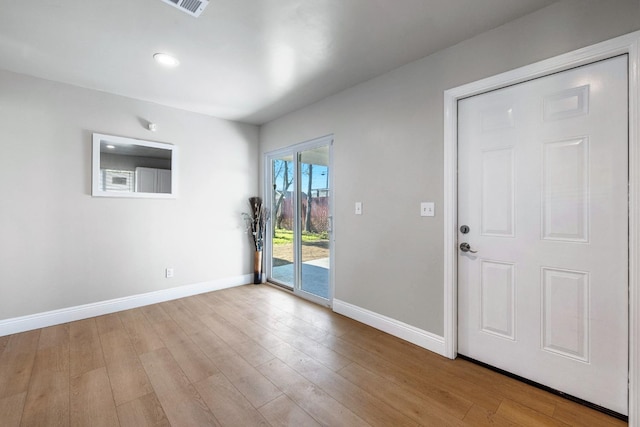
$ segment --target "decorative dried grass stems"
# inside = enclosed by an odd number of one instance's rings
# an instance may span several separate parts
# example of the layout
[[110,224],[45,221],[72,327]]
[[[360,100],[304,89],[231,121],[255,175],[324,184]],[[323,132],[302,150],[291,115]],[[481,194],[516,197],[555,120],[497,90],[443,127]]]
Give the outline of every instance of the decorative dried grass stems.
[[259,252],[263,250],[265,232],[266,230],[266,224],[270,218],[270,212],[268,208],[264,206],[262,199],[259,197],[250,197],[249,202],[251,209],[251,213],[242,213],[244,219],[247,232],[251,232],[253,239],[255,250]]

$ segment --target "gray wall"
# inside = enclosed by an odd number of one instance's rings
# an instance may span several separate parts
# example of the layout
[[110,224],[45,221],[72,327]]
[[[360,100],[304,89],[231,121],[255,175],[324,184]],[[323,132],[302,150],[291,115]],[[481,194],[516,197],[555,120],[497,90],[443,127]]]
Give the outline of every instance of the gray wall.
[[[362,84],[262,126],[260,132],[261,154],[279,148],[331,133],[335,136],[334,151],[335,201],[335,298],[398,320],[439,335],[443,334],[443,92],[448,89],[640,29],[640,2],[636,0],[572,0],[561,2]],[[418,205],[422,201],[435,201],[437,215],[433,218],[420,218]],[[355,201],[363,201],[363,216],[354,215]]]
[[[250,241],[243,228],[240,213],[248,209],[247,198],[258,193],[258,128],[121,97],[0,71],[0,180],[3,189],[0,210],[0,320],[20,316],[207,281],[238,277],[252,272]],[[174,200],[91,198],[91,132],[168,142],[179,147],[179,197]],[[164,267],[174,267],[176,276],[171,279],[164,279]],[[155,134],[146,130],[147,120],[157,123],[159,130]]]

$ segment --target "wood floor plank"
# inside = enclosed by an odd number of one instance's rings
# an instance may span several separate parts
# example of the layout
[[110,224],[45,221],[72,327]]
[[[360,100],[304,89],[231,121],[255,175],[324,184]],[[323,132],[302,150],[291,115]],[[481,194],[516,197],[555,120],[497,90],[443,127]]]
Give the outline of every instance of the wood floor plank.
[[27,391],[28,386],[36,354],[40,334],[40,330],[11,335],[8,340],[4,351],[0,356],[0,398],[16,395]]
[[[291,316],[295,316],[298,319],[310,324],[318,329],[335,336],[339,336],[345,333],[350,332],[363,325],[353,320],[340,315],[336,315],[331,309],[306,301],[301,303],[291,304],[289,298],[275,300],[277,307]],[[266,287],[258,289],[260,294],[269,295],[271,292],[266,291]]]
[[[408,363],[401,357],[392,362],[381,357],[373,352],[368,351],[339,337],[331,336],[322,343],[326,346],[355,361],[360,365],[371,371],[375,372],[389,381],[399,384],[404,384],[418,389],[432,387],[457,395],[486,409],[495,412],[505,396],[498,392],[487,393],[483,385],[468,381],[452,374],[427,362],[419,364]],[[448,363],[456,363],[454,360]]]
[[248,337],[264,348],[268,349],[273,346],[280,345],[283,341],[258,323],[255,322],[242,315],[227,304],[220,304],[216,306],[215,313],[227,320],[231,324]]
[[172,320],[171,316],[165,311],[161,304],[155,304],[142,307],[140,309],[152,325],[158,323]]
[[144,307],[140,307],[121,311],[117,313],[125,329],[128,323],[143,319],[147,319],[142,309]]
[[216,359],[214,361],[216,365],[239,391],[257,408],[281,395],[281,390],[255,368],[239,355]]
[[351,363],[352,361],[320,343],[301,335],[287,331],[274,331],[273,333],[284,341],[289,345],[307,354],[334,371],[338,371]]
[[112,331],[100,336],[106,365],[109,376],[114,399],[116,405],[120,405],[124,403],[146,395],[153,391],[151,384],[141,363],[126,331],[123,328],[119,329],[109,329]]
[[171,427],[160,402],[154,392],[146,395],[118,406],[117,411],[121,427]]
[[270,307],[266,310],[261,309],[261,307],[250,304],[245,304],[245,310],[253,310],[253,314],[252,319],[277,329],[281,325],[287,328],[282,328],[281,330],[294,332],[313,340],[319,341],[325,338],[328,332],[313,325],[297,317],[291,315],[275,307]]
[[253,406],[232,384],[223,374],[220,373],[209,377],[195,384],[195,387],[203,398],[205,402],[221,425],[230,427],[241,426],[269,426],[268,422]]
[[41,332],[38,345],[38,349],[44,349],[50,347],[59,346],[61,345],[68,346],[70,338],[69,326],[68,322],[64,324],[43,328]]
[[179,346],[190,342],[190,338],[178,324],[172,319],[154,323],[151,320],[153,329],[163,342],[165,346]]
[[200,298],[199,299],[199,295],[188,297],[180,300],[189,311],[194,315],[198,317],[202,317],[215,311]]
[[213,331],[221,338],[230,345],[251,340],[252,339],[239,329],[235,323],[219,313],[209,313],[209,314],[202,316],[202,321]]
[[0,339],[0,356],[1,356],[8,343],[9,337],[8,335],[4,336],[1,336]]
[[[452,361],[429,352],[422,351],[411,343],[405,342],[381,332],[363,330],[356,333],[351,333],[344,336],[342,338],[361,347],[382,358],[393,363],[397,360],[401,360],[408,366],[425,375],[425,367],[433,372],[441,371],[451,373],[455,376],[470,383],[478,384],[489,392],[484,394],[495,396],[501,399],[508,397],[513,400],[544,414],[551,416],[555,408],[557,398],[549,393],[529,386],[523,383],[467,361],[459,359]],[[479,403],[474,399],[474,403]]]
[[147,374],[151,380],[155,392],[159,399],[175,394],[182,399],[191,399],[198,396],[188,379],[172,356],[168,349],[163,348],[139,357]]
[[481,427],[485,426],[500,427],[516,427],[519,425],[514,422],[510,421],[499,415],[495,411],[489,410],[478,405],[474,404],[470,409],[463,420],[467,425]]
[[167,313],[171,316],[172,320],[178,324],[188,336],[207,329],[207,326],[201,321],[199,316],[195,315],[185,303],[181,300],[174,300],[163,303],[162,306]]
[[70,375],[73,377],[79,376],[85,373],[105,366],[103,354],[95,319],[96,318],[92,318],[70,323]]
[[202,317],[202,321],[235,351],[240,354],[253,366],[257,366],[275,357],[269,351],[228,321],[217,314],[212,313]]
[[113,427],[118,425],[118,419],[115,404],[113,400],[106,367],[101,367],[84,373],[71,379],[71,385],[70,406],[71,410],[70,421],[71,426]]
[[555,412],[553,414],[553,418],[573,426],[608,427],[619,427],[628,425],[624,421],[611,417],[605,414],[586,407],[577,403],[567,400],[562,400],[557,403]]
[[286,344],[282,344],[280,347],[272,349],[275,355],[307,380],[319,386],[332,397],[344,405],[372,426],[416,426],[419,424],[414,421],[382,400],[373,396],[365,389],[359,387],[307,355]]
[[322,425],[335,426],[369,426],[365,421],[339,402],[334,399],[319,387],[301,376],[279,359],[275,359],[257,368],[293,401]]
[[225,342],[211,330],[199,332],[192,337],[194,343],[213,361],[227,357],[237,355],[237,353]]
[[233,346],[234,350],[242,356],[248,363],[254,367],[258,366],[268,361],[273,359],[275,356],[268,350],[263,347],[259,344],[252,340],[247,341],[243,341],[239,342]]
[[282,391],[271,381],[264,376],[259,371],[255,371],[246,376],[234,379],[232,383],[255,407],[259,407],[281,395],[282,395]]
[[285,395],[284,394],[259,408],[260,413],[265,417],[271,426],[276,427],[303,426],[308,427],[320,427],[320,424]]
[[69,405],[70,399],[69,348],[68,344],[39,349],[36,356],[23,413],[22,424],[28,426],[61,426],[68,425],[70,421],[70,410]]
[[8,352],[13,354],[26,353],[34,353],[38,346],[39,338],[41,334],[41,330],[33,330],[29,331],[10,335],[9,334],[7,344],[3,353]]
[[497,414],[506,419],[515,423],[520,426],[530,427],[545,426],[561,426],[565,427],[570,425],[569,424],[562,422],[542,413],[538,412],[531,408],[509,399],[504,399],[497,412]]
[[103,335],[116,330],[123,329],[123,325],[117,312],[105,315],[99,316],[95,318],[98,331],[99,335]]
[[528,385],[515,379],[504,376],[493,372],[486,369],[465,361],[461,361],[461,365],[465,368],[472,364],[475,370],[479,368],[486,371],[487,378],[483,384],[489,392],[498,391],[511,400],[545,415],[552,416],[555,410],[558,401],[562,398],[540,389]]
[[422,393],[418,393],[407,387],[389,382],[375,373],[367,370],[356,363],[352,364],[337,372],[342,376],[382,400],[420,424],[431,424],[440,423],[450,425],[463,425],[462,420],[472,404],[464,399],[445,393],[440,396],[429,396]]
[[216,312],[219,306],[226,304],[225,300],[220,297],[226,292],[213,291],[213,292],[204,293],[196,296],[198,298],[205,304],[213,311]]
[[219,372],[219,370],[216,366],[194,342],[187,342],[178,346],[167,346],[170,352],[182,370],[192,383],[197,382]]
[[[264,328],[283,341],[295,347],[308,353],[312,353],[313,357],[320,361],[332,369],[337,371],[351,362],[351,361],[330,349],[324,346],[317,341],[313,339],[314,335],[318,339],[324,339],[327,333],[309,325],[305,327],[300,327],[301,322],[297,322],[295,327],[291,327],[292,322],[289,320],[282,322],[282,317],[279,317],[280,320],[275,320],[266,314],[262,314],[262,324]],[[312,333],[308,334],[311,329]]]
[[164,347],[164,342],[158,336],[150,323],[140,308],[133,310],[129,310],[118,313],[123,324],[138,355],[159,349]]
[[179,367],[168,349],[162,348],[139,356],[151,381],[156,394],[171,425],[180,426],[216,426],[220,425],[208,408],[197,391]]
[[5,397],[0,399],[0,413],[3,427],[18,427],[20,424],[27,392],[24,392]]

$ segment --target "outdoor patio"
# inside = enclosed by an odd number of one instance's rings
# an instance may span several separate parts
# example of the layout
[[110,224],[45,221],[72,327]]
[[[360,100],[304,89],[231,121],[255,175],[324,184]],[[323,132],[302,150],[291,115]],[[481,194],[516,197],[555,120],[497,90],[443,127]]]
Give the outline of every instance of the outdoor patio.
[[[302,263],[301,279],[301,288],[305,291],[321,297],[327,299],[329,298],[329,258],[327,257],[308,261]],[[272,276],[275,280],[291,285],[294,283],[294,272],[293,263],[289,263],[273,267]]]

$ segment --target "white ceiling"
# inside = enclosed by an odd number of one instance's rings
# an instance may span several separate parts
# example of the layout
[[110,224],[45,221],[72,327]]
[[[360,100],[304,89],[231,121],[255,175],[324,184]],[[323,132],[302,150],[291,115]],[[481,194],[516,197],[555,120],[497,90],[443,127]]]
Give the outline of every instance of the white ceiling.
[[[7,70],[144,100],[227,119],[261,124],[352,86],[548,5],[557,0],[213,0],[198,19],[158,0],[6,0],[0,6],[0,68]],[[179,58],[181,65],[174,69],[162,68],[151,59],[155,52],[168,52]]]

